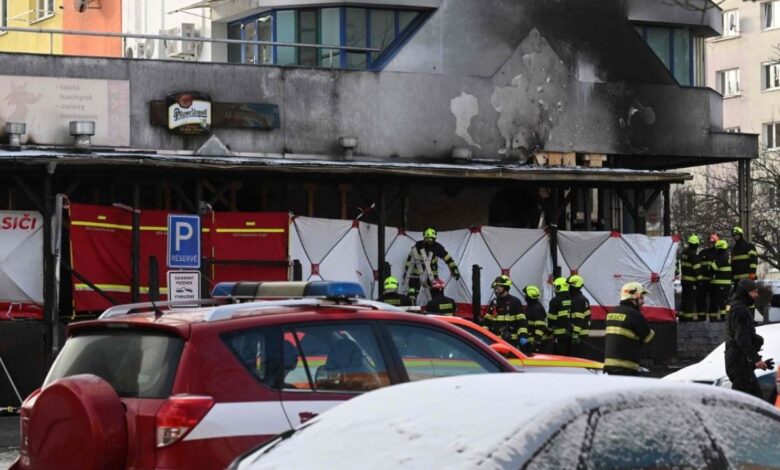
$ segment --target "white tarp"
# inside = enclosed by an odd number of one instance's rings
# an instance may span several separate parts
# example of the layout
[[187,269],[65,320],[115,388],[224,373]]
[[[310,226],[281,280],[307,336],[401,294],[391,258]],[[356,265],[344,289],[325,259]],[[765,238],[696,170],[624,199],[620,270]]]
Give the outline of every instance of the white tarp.
[[[602,318],[604,308],[619,304],[619,288],[628,281],[641,281],[650,291],[648,317],[660,320],[674,320],[673,281],[677,243],[670,237],[649,237],[642,235],[621,235],[608,232],[558,232],[558,262],[565,277],[575,270],[586,280],[585,292],[593,304],[595,318]],[[543,230],[485,227],[439,232],[437,240],[445,247],[458,264],[462,278],[458,281],[452,279],[445,263],[439,261],[439,274],[446,284],[445,293],[461,304],[470,304],[472,297],[472,265],[481,266],[481,303],[486,306],[492,297],[491,283],[496,276],[507,273],[513,281],[512,293],[522,299],[521,288],[532,283],[543,290],[543,301],[546,305],[552,296],[552,266],[549,235]],[[377,225],[360,222],[294,217],[291,230],[290,257],[301,261],[304,279],[342,280],[359,282],[370,297],[376,298],[378,294],[377,273]],[[391,273],[403,283],[405,262],[411,247],[422,238],[421,232],[399,232],[398,228],[387,227],[385,237],[386,261],[391,264]],[[418,301],[422,305],[427,299],[423,294]]]
[[43,299],[43,229],[43,222],[41,214],[36,212],[10,211],[0,211],[0,302],[15,302],[29,304],[43,304]]

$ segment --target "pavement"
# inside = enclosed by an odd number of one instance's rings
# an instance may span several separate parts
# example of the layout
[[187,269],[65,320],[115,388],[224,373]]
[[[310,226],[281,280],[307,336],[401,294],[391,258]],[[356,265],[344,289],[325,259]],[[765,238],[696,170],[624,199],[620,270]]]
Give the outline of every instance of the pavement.
[[19,416],[6,416],[0,418],[0,469],[7,469],[15,461],[18,454],[19,438]]

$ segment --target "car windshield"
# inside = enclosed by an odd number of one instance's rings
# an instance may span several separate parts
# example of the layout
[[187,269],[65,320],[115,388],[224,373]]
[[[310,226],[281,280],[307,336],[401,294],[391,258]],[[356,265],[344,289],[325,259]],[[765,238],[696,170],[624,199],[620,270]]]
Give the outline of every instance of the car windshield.
[[490,337],[482,333],[477,330],[461,324],[455,323],[454,325],[458,327],[467,332],[479,340],[486,345],[489,346],[495,343]]
[[67,341],[52,367],[44,382],[44,386],[58,379],[80,374],[94,374],[108,382],[115,390],[120,397],[137,398],[166,398],[170,393],[184,342],[181,338],[162,333],[150,332],[115,331],[106,332],[90,332],[72,337]]

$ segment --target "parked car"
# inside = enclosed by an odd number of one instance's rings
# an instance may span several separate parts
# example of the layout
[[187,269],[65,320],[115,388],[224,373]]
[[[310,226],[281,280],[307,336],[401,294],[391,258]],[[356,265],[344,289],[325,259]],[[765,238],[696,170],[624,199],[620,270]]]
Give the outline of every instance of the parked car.
[[229,470],[296,469],[369,469],[428,468],[469,469],[477,468],[549,470],[566,469],[749,468],[780,469],[780,446],[771,445],[771,437],[780,434],[780,413],[764,402],[747,395],[713,387],[663,382],[654,379],[542,373],[538,374],[500,374],[453,377],[401,385],[371,392],[339,406],[234,461]]
[[[699,362],[679,370],[662,378],[667,381],[686,381],[731,388],[731,383],[726,374],[725,367],[725,343],[722,343],[709,354]],[[765,358],[780,359],[780,324],[771,324],[757,327],[756,332],[766,340],[760,354]],[[777,396],[777,392],[775,380],[775,371],[757,369],[755,373],[757,377],[765,398],[769,403],[774,403]]]
[[[356,283],[281,283],[281,296],[314,297],[171,309],[162,304],[136,304],[110,308],[97,320],[71,324],[67,341],[47,375],[42,388],[30,395],[22,405],[20,455],[13,470],[50,468],[223,469],[240,453],[312,418],[334,406],[367,391],[404,382],[461,374],[516,371],[506,360],[466,332],[426,316],[406,313],[386,304],[360,299],[363,290]],[[273,295],[273,287],[266,282],[263,295]]]
[[471,321],[455,316],[430,315],[434,317],[458,327],[468,332],[503,356],[519,370],[528,371],[584,372],[602,371],[604,363],[581,358],[548,354],[535,354],[529,356],[495,334]]

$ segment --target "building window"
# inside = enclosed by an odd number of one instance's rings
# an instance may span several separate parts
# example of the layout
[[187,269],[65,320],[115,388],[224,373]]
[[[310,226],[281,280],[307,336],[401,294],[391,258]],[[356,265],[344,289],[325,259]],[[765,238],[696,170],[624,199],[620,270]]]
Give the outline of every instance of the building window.
[[[276,10],[264,13],[259,17],[251,17],[228,25],[228,37],[232,39],[271,41],[282,43],[318,44],[324,47],[262,46],[248,45],[230,45],[228,49],[228,62],[235,62],[334,68],[367,69],[378,67],[386,60],[389,51],[396,50],[401,44],[421,22],[423,13],[418,11],[377,8],[343,7],[316,8]],[[368,53],[360,52],[345,52],[336,47],[376,48],[380,51]]]
[[780,122],[776,123],[769,123],[763,124],[763,138],[766,149],[775,149],[780,147],[780,142],[777,137],[780,137]]
[[54,6],[55,0],[37,0],[36,9],[36,15],[38,20],[54,15]]
[[723,36],[728,37],[739,36],[739,10],[729,10],[723,12]]
[[681,85],[690,86],[694,85],[693,80],[693,66],[695,62],[693,43],[693,36],[688,28],[673,28],[649,26],[638,26],[637,30],[658,57]]
[[[0,27],[8,27],[8,0],[0,0]],[[0,35],[6,33],[4,32],[0,32]]]
[[729,133],[740,133],[741,130],[740,127],[732,127],[730,128],[724,128],[724,132]]
[[729,69],[731,70],[718,71],[717,73],[718,91],[725,97],[738,95],[740,92],[740,84],[739,86],[740,76],[739,69]]
[[763,71],[763,90],[769,90],[780,89],[780,62],[776,63],[770,63],[762,65]]
[[776,0],[762,3],[762,25],[763,29],[771,29],[780,26],[780,1]]

